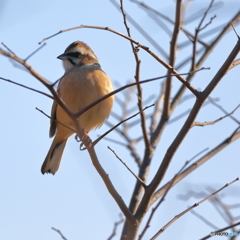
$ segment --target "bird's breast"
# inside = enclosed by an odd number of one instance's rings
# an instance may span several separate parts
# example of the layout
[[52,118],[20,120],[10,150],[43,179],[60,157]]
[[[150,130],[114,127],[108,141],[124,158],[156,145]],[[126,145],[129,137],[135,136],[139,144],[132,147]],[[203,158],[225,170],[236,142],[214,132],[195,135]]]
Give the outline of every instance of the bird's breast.
[[[98,99],[107,94],[113,91],[112,83],[107,75],[100,69],[81,68],[73,70],[68,73],[61,79],[58,92],[62,99],[72,112],[76,113]],[[101,102],[92,108],[82,115],[79,119],[81,126],[86,130],[84,131],[89,131],[94,128],[101,126],[105,120],[109,116],[113,103],[114,97],[112,96]],[[57,120],[61,121],[66,121],[66,117],[69,122],[69,119],[60,107],[59,107],[57,111]]]

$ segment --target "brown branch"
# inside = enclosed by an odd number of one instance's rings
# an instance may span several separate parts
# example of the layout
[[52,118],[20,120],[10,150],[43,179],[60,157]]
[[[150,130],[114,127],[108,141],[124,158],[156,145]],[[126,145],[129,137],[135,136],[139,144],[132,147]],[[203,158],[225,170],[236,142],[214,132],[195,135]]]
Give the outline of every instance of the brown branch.
[[127,148],[127,144],[116,140],[112,138],[106,137],[105,136],[104,140],[109,141],[109,142],[117,144],[126,148]]
[[8,51],[14,55],[16,54],[7,46],[7,45],[2,42],[1,43]]
[[165,199],[172,186],[173,185],[175,180],[179,174],[183,171],[184,168],[188,165],[189,161],[186,161],[185,163],[178,172],[170,181],[170,183],[168,187],[162,197],[158,202],[156,206],[152,208],[151,214],[150,215],[144,228],[142,232],[139,236],[138,240],[141,240],[143,236],[147,230],[150,226],[150,223],[152,219],[154,214],[158,208]]
[[[118,126],[127,121],[133,118],[139,114],[140,114],[140,111],[139,112],[129,117],[128,118],[121,121],[117,124],[114,126],[109,130],[99,137],[93,142],[93,146],[95,146],[101,139],[107,135],[112,131],[118,127]],[[149,106],[147,106],[143,109],[141,111],[143,111],[155,105],[153,104]]]
[[[162,18],[168,22],[174,25],[175,25],[175,23],[172,19],[156,10],[152,8],[148,5],[144,3],[134,0],[130,0],[130,1],[135,3],[142,7],[143,7],[143,9],[151,12],[152,13],[153,13]],[[185,35],[191,39],[195,38],[194,37],[189,31],[182,26],[181,25],[179,29],[185,34]],[[202,41],[199,39],[198,38],[199,44],[200,42],[203,46],[207,46],[207,44]],[[171,35],[172,37],[172,34]]]
[[[175,66],[175,61],[177,48],[176,48],[178,36],[179,31],[181,23],[181,14],[182,16],[181,10],[181,6],[182,2],[183,1],[180,0],[176,1],[175,23],[170,46],[170,50],[169,65],[171,65],[173,69]],[[172,82],[172,78],[170,75],[166,80],[165,85],[164,102],[163,107],[162,118],[169,119],[170,113],[170,102],[171,94]],[[170,71],[172,70],[168,69],[168,75],[172,72]]]
[[[217,36],[209,45],[210,46],[206,47],[204,52],[196,64],[196,68],[198,69],[212,52],[214,48],[228,31],[232,28],[231,23],[236,24],[240,19],[240,12],[237,12],[235,16],[229,21],[231,22],[226,23],[224,27],[220,33]],[[181,86],[177,93],[176,94],[173,98],[171,106],[172,112],[178,104],[186,89],[185,86]],[[192,74],[187,77],[187,81],[190,82],[191,82],[193,78],[196,75]],[[161,128],[161,126],[158,127]]]
[[207,9],[203,15],[200,21],[198,26],[195,31],[195,35],[193,40],[193,44],[192,48],[193,48],[192,52],[192,56],[191,71],[196,70],[196,53],[197,43],[198,35],[200,31],[208,26],[209,25],[205,25],[202,29],[203,20],[204,21],[213,4],[214,0],[211,0],[211,1],[208,8]]
[[[125,20],[128,19],[128,20],[138,31],[143,36],[152,44],[152,46],[156,48],[158,52],[162,54],[162,56],[166,59],[168,59],[168,55],[164,49],[155,41],[155,39],[150,36],[136,21],[128,14],[125,14],[124,12],[124,16]],[[119,11],[119,5],[114,1],[116,0],[110,0],[110,1]],[[123,13],[123,9],[124,8],[120,7],[122,13]],[[124,0],[120,0],[120,4],[122,5],[122,1]],[[126,27],[125,21],[124,24]],[[131,37],[130,35],[127,36]]]
[[214,77],[202,93],[200,98],[197,98],[195,103],[188,117],[177,135],[173,141],[170,145],[152,181],[149,185],[145,192],[136,214],[137,219],[142,219],[149,205],[150,200],[154,192],[163,179],[168,168],[172,160],[175,153],[179,147],[192,126],[192,124],[206,99],[220,81],[223,76],[224,76],[230,65],[235,58],[239,52],[240,48],[240,41],[237,42],[230,54],[221,67]]
[[120,220],[114,223],[114,227],[112,233],[109,237],[108,239],[107,237],[107,240],[111,240],[116,234],[117,227],[121,224],[124,220],[121,214],[120,215]]
[[194,208],[198,206],[202,203],[209,199],[210,198],[214,196],[221,191],[235,182],[239,180],[239,178],[234,179],[236,180],[231,181],[231,182],[226,184],[221,188],[211,194],[205,198],[198,202],[194,204],[190,207],[184,211],[177,215],[164,226],[149,240],[153,240],[155,239],[165,230],[178,219]]
[[[237,59],[234,61],[233,61],[228,70],[228,71],[237,66],[240,64],[240,58],[238,59]],[[227,73],[228,73],[228,72],[227,71]]]
[[[240,128],[238,127],[231,135],[224,140],[218,145],[214,148],[208,152],[202,157],[198,160],[192,164],[179,175],[176,179],[174,183],[174,186],[183,179],[206,162],[211,159],[218,153],[226,147],[230,145],[231,143],[240,138],[240,132],[238,132],[236,131]],[[149,204],[150,206],[156,202],[164,193],[168,187],[170,183],[170,181],[163,186],[155,192]]]
[[[131,154],[131,155],[134,159],[138,167],[140,167],[141,163],[141,158],[137,152],[136,148],[135,147],[136,143],[137,143],[136,141],[131,139],[127,133],[128,132],[124,131],[118,130],[116,127],[115,131],[121,135],[127,142],[126,146],[129,150]],[[106,123],[105,121],[106,124],[112,128],[113,127],[115,127],[107,121]],[[105,137],[104,139],[106,139]]]
[[228,57],[221,67],[217,73],[202,93],[201,98],[205,100],[210,94],[214,89],[220,81],[224,75],[225,75],[232,63],[236,57],[240,50],[240,39],[239,39]]
[[[209,97],[208,96],[209,101],[216,107],[220,109],[223,113],[228,114],[229,114],[221,105],[217,104],[215,100],[213,98]],[[239,125],[240,123],[240,121],[239,121],[234,117],[232,115],[228,116]]]
[[195,95],[198,96],[198,92],[195,88],[190,85],[188,81],[181,76],[181,74],[180,74],[167,63],[164,61],[153,52],[150,49],[139,42],[125,35],[107,27],[93,26],[83,25],[81,25],[79,26],[63,30],[60,30],[59,32],[48,37],[43,39],[39,44],[40,44],[47,40],[60,34],[65,32],[83,28],[87,28],[103,30],[109,31],[122,37],[132,42],[147,52],[156,60],[162,65],[169,70],[174,74],[176,74],[176,78],[187,88]]
[[210,18],[209,22],[205,24],[206,25],[200,28],[199,27],[199,31],[201,31],[208,27],[211,23],[212,24],[214,18],[215,20],[216,16],[215,14],[214,16]]
[[108,149],[114,154],[117,159],[119,159],[119,160],[128,170],[139,182],[144,188],[146,188],[146,184],[141,180],[143,179],[141,179],[129,168],[125,162],[123,162],[123,161],[116,153],[113,149],[108,146]]
[[61,231],[53,227],[51,229],[57,232],[58,234],[59,232],[59,235],[63,238],[61,239],[67,240],[67,238],[63,235]]
[[18,83],[8,79],[0,77],[0,79],[11,83],[27,89],[41,94],[48,97],[52,99],[54,99],[52,96],[44,92],[37,90],[33,88],[31,88],[25,85],[21,84]]
[[151,117],[150,130],[150,131],[151,136],[156,129],[157,123],[157,119],[160,114],[160,113],[162,110],[161,111],[160,107],[164,99],[164,94],[165,84],[163,83],[162,82],[160,92],[156,102],[154,110]]
[[112,183],[109,178],[108,174],[106,173],[102,167],[94,150],[93,147],[91,147],[87,149],[91,158],[92,162],[92,163],[98,172],[105,184],[109,192],[112,196],[116,202],[129,223],[133,223],[136,222],[128,208],[125,204],[122,198],[118,193],[114,187]]
[[234,110],[222,117],[221,117],[218,119],[214,121],[201,123],[202,122],[194,122],[192,125],[192,127],[197,126],[203,126],[201,127],[208,125],[212,125],[220,121],[233,114],[240,106],[240,103]]
[[[143,99],[142,93],[142,89],[140,85],[138,83],[137,87],[138,97],[138,106],[140,114],[141,124],[142,131],[145,145],[145,151],[150,151],[150,146],[147,129],[146,124],[146,117],[144,112],[142,111],[143,107],[142,99]],[[133,42],[130,42],[135,59],[136,63],[135,77],[135,81],[138,82],[140,81],[140,65],[141,61],[139,58],[138,53],[135,48]],[[131,38],[130,28],[128,26],[126,19],[126,15],[123,8],[123,0],[120,0],[120,8],[123,16],[124,24],[125,26],[129,37]]]
[[44,44],[31,53],[31,54],[24,59],[24,61],[27,61],[29,59],[34,55],[40,50],[47,45],[46,44],[45,42]]
[[[222,232],[230,228],[240,225],[240,222],[238,222],[236,223],[231,225],[220,229],[214,232],[215,233]],[[208,235],[200,239],[201,240],[205,240],[213,236],[209,234]]]
[[[206,8],[203,8],[198,11],[189,16],[188,19],[185,20],[185,23],[188,24],[194,21],[199,18],[206,12]],[[217,9],[218,8],[222,7],[223,6],[223,2],[217,2],[216,4],[215,2],[209,11],[210,12]]]
[[[147,99],[143,101],[143,105],[146,105],[150,103],[151,102],[155,101],[156,97],[155,95],[149,95],[151,96],[147,97]],[[129,114],[134,112],[138,110],[139,109],[138,106],[135,105],[133,106],[128,109],[127,108],[127,113]],[[135,95],[134,91],[133,94]],[[124,104],[120,105],[123,106],[123,105]]]
[[55,119],[54,119],[48,115],[43,111],[36,107],[35,109],[37,110],[48,118],[57,123],[65,127],[75,133],[77,132],[73,129],[69,127]]

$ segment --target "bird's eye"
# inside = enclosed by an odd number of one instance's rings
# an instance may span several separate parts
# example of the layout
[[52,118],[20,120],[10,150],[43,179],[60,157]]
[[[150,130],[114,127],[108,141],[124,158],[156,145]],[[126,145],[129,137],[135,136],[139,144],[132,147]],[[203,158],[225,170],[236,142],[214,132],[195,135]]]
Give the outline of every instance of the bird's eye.
[[75,52],[73,53],[74,57],[76,57],[77,58],[82,55],[80,52]]

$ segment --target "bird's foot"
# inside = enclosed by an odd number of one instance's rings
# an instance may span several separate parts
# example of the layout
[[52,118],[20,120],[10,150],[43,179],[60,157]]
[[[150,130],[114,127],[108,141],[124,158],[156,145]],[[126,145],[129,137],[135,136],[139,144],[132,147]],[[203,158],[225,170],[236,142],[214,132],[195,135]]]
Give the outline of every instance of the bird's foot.
[[92,146],[92,141],[87,133],[85,132],[83,135],[81,140],[82,142],[80,145],[80,149],[82,149],[83,145],[87,148],[85,149],[90,149]]

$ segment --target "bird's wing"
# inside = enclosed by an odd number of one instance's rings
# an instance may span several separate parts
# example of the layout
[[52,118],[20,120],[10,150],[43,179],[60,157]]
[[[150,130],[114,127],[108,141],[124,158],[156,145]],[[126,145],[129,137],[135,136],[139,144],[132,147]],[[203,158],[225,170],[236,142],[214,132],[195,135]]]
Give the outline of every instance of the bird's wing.
[[53,120],[56,120],[56,110],[58,105],[56,100],[54,100],[52,107],[51,113],[50,128],[49,132],[49,136],[52,137],[55,135],[56,131],[56,121]]

